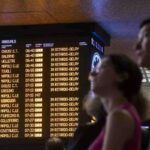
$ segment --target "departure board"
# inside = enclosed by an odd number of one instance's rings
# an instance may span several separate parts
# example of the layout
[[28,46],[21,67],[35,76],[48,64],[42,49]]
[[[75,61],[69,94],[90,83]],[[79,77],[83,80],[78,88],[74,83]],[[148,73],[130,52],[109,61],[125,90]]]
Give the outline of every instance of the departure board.
[[103,47],[100,45],[99,51],[98,48],[92,49],[92,42],[94,46],[94,38],[90,42],[79,38],[65,38],[65,40],[50,39],[35,39],[29,38],[24,40],[14,39],[1,39],[1,49],[0,53],[1,61],[1,69],[0,84],[1,88],[0,95],[0,138],[32,138],[55,137],[72,137],[74,132],[80,121],[80,112],[82,109],[82,100],[89,88],[88,83],[88,73],[90,70],[91,56],[97,51],[102,57]]
[[19,137],[19,120],[20,116],[19,109],[19,101],[20,97],[19,92],[20,75],[19,71],[20,69],[20,65],[18,60],[19,56],[19,52],[17,48],[15,47],[16,45],[16,40],[12,40],[8,42],[7,42],[3,40],[1,42],[1,72],[0,79],[1,77],[0,84],[1,88],[0,105],[0,138],[15,138]]
[[[42,34],[43,29],[37,30],[34,31],[34,26],[30,30],[27,28],[21,28],[22,32],[18,31],[16,26],[15,30],[6,30],[7,36],[1,36],[4,34],[0,27],[0,106],[0,140],[7,139],[45,139],[51,137],[59,137],[68,139],[74,136],[74,132],[79,124],[83,123],[88,120],[83,112],[82,104],[82,100],[89,90],[91,85],[88,80],[88,73],[93,70],[97,63],[100,62],[104,54],[104,48],[105,44],[96,34],[96,32],[91,33],[86,30],[84,35],[82,28],[77,30],[73,30],[69,33],[50,34],[50,32],[46,31]],[[31,31],[33,29],[32,34],[26,33]],[[80,29],[81,33],[79,34]]]

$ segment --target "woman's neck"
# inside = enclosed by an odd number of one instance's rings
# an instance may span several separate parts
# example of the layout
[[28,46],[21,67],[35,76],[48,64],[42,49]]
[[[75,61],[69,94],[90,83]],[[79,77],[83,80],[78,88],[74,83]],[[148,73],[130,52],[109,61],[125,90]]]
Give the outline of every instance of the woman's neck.
[[102,97],[102,102],[105,109],[107,113],[109,113],[113,110],[119,105],[124,103],[128,101],[127,100],[121,93],[114,93],[110,95],[105,96],[107,97]]

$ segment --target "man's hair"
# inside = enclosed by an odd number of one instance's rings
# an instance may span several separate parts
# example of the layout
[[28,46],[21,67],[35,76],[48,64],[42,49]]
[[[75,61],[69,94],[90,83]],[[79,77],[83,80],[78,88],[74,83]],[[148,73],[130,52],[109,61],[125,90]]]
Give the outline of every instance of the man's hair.
[[140,29],[144,26],[148,24],[150,24],[150,18],[146,18],[148,19],[143,20],[140,25]]
[[60,138],[56,137],[51,137],[53,138],[50,138],[46,141],[45,146],[45,150],[64,150],[64,146],[63,142]]

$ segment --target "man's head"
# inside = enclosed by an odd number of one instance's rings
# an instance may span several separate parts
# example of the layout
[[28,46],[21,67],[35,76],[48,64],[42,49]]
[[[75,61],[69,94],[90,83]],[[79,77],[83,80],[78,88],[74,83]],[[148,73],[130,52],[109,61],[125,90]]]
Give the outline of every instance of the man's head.
[[65,150],[63,141],[59,138],[57,137],[52,137],[48,139],[45,144],[45,150]]
[[144,67],[148,67],[146,68],[150,69],[150,18],[148,19],[143,21],[140,26],[140,32],[139,30],[138,40],[136,46],[136,48],[137,62],[140,66]]
[[98,119],[100,111],[102,110],[100,110],[101,108],[101,103],[100,98],[95,95],[91,90],[85,97],[83,101],[83,108],[86,112],[88,115],[92,117],[93,116],[97,118]]

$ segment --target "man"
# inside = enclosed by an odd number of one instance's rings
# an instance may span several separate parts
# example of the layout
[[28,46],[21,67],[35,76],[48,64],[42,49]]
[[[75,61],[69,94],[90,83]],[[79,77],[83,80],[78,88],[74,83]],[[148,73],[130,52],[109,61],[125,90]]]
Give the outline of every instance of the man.
[[[141,23],[140,28],[139,34],[138,36],[138,40],[136,46],[137,63],[142,67],[145,67],[150,70],[150,18],[145,20]],[[149,144],[149,148],[147,149],[149,139],[150,140],[149,136],[150,138],[150,132],[149,134],[150,128],[150,120],[147,120],[142,123],[143,126],[149,126],[149,130],[142,131],[142,150],[150,150],[150,141]]]
[[140,28],[138,39],[136,46],[136,47],[137,63],[141,66],[150,69],[150,18],[146,20],[145,20],[141,23]]
[[59,138],[55,137],[51,138],[50,138],[46,141],[45,146],[45,150],[65,150],[63,141]]

